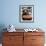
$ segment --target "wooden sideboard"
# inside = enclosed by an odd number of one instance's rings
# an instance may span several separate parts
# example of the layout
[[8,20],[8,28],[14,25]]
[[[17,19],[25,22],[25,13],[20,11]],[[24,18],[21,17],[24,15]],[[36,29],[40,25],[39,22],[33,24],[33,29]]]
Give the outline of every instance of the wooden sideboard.
[[44,38],[45,34],[44,32],[3,32],[3,40],[2,45],[5,46],[44,46],[44,43],[45,39],[44,41],[45,37]]

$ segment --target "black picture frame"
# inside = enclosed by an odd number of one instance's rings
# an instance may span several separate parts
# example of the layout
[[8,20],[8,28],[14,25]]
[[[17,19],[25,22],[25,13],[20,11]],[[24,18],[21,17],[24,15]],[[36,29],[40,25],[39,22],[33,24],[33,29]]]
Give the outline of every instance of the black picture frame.
[[23,23],[27,23],[34,22],[34,5],[19,5],[19,21]]

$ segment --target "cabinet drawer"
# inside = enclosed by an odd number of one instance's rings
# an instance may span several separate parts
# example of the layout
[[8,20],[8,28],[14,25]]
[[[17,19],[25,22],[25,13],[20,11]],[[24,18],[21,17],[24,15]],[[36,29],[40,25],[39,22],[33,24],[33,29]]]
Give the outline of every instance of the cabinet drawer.
[[32,36],[30,35],[35,36],[42,36],[40,35],[44,36],[44,32],[26,32],[25,31],[24,36]]
[[15,44],[13,44],[7,43],[9,44],[5,43],[4,45],[4,42],[2,46],[15,46]]
[[23,46],[23,44],[18,44],[14,43],[16,44],[4,44],[1,46]]
[[4,32],[3,35],[6,36],[23,36],[23,32]]
[[44,36],[32,36],[32,43],[35,44],[43,44],[44,42]]
[[30,44],[33,46],[44,46],[44,44]]
[[23,36],[4,36],[3,39],[3,43],[10,43],[19,42],[17,41],[21,42],[23,40]]
[[25,45],[33,46],[31,45],[35,46],[38,45],[42,46],[44,43],[44,36],[33,36],[35,35],[31,36],[26,36],[28,35],[24,36],[24,45],[27,46]]
[[8,36],[9,37],[4,36],[3,41],[3,46],[22,46],[23,44],[23,37],[21,36],[12,36],[14,37],[10,36],[12,37]]

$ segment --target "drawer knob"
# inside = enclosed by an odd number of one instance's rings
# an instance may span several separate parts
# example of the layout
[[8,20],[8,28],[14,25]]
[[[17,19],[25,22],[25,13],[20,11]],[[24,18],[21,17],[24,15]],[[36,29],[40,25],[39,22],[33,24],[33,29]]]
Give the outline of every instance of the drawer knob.
[[37,39],[33,39],[31,40],[35,40]]
[[13,40],[11,38],[8,39]]
[[11,40],[13,40],[13,38],[8,38]]

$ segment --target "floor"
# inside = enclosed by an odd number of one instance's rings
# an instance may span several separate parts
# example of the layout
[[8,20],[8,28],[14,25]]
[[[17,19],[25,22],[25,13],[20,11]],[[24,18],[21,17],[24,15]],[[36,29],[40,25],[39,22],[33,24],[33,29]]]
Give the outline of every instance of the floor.
[[2,46],[2,44],[0,44],[0,46]]

